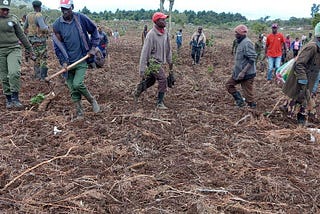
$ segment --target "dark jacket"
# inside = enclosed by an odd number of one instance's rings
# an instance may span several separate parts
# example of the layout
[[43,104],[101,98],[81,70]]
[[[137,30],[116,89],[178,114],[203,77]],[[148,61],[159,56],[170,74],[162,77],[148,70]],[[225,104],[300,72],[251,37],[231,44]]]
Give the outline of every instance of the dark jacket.
[[293,66],[292,70],[289,74],[287,79],[282,89],[283,92],[289,97],[293,99],[297,99],[300,91],[300,87],[298,81],[298,80],[307,82],[307,87],[309,90],[311,92],[319,72],[320,66],[320,49],[317,44],[315,39],[314,41],[310,42],[304,46],[299,55],[296,61]]

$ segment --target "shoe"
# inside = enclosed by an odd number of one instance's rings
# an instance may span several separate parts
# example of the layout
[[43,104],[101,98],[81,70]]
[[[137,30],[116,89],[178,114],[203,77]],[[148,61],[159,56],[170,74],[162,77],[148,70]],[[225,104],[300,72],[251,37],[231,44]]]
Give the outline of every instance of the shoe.
[[15,108],[22,109],[24,107],[22,103],[20,102],[19,97],[19,93],[17,92],[13,92],[12,95],[12,106]]
[[297,123],[300,125],[305,125],[306,121],[306,116],[300,113],[298,113],[297,116]]
[[258,105],[254,102],[249,102],[248,105],[250,108],[256,108],[257,106]]
[[164,104],[163,102],[159,103],[157,105],[158,110],[159,109],[164,110],[168,109]]

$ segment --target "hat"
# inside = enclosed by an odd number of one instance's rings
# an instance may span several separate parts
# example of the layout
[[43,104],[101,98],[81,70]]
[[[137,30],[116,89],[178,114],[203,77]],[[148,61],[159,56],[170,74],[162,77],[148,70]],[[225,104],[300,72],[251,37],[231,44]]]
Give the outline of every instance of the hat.
[[0,0],[0,9],[10,9],[11,0]]
[[154,13],[152,17],[152,21],[155,22],[159,19],[165,19],[169,17],[169,15],[164,15],[166,14],[159,12],[155,12],[157,13]]
[[320,23],[319,21],[315,27],[314,32],[315,30],[315,37],[320,37]]
[[59,8],[65,8],[70,9],[71,8],[73,4],[73,0],[60,0],[60,4]]
[[271,27],[274,28],[278,28],[278,24],[277,23],[273,23]]
[[32,2],[32,5],[35,7],[41,7],[42,3],[41,1],[36,0]]
[[246,35],[248,31],[248,30],[247,26],[246,26],[242,24],[240,25],[239,25],[236,27],[235,27],[234,31],[239,34],[242,35]]

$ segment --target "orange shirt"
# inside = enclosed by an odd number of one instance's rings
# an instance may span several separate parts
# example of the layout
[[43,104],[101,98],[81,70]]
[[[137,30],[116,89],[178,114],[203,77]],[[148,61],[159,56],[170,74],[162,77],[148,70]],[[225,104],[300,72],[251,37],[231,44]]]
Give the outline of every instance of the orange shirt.
[[277,57],[282,56],[282,49],[284,42],[285,44],[285,39],[283,35],[284,34],[278,33],[274,34],[272,33],[267,36],[266,47],[267,45],[267,56],[272,57]]

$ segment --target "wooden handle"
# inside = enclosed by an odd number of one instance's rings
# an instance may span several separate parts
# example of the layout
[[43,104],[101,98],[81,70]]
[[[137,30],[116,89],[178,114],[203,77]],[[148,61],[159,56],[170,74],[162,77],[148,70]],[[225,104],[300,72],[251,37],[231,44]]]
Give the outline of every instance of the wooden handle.
[[[91,56],[89,54],[87,55],[75,62],[68,66],[67,66],[67,70],[70,70],[72,68],[78,64],[84,61]],[[50,81],[53,78],[65,72],[66,70],[66,69],[61,69],[61,70],[52,75],[45,78],[46,81]]]

